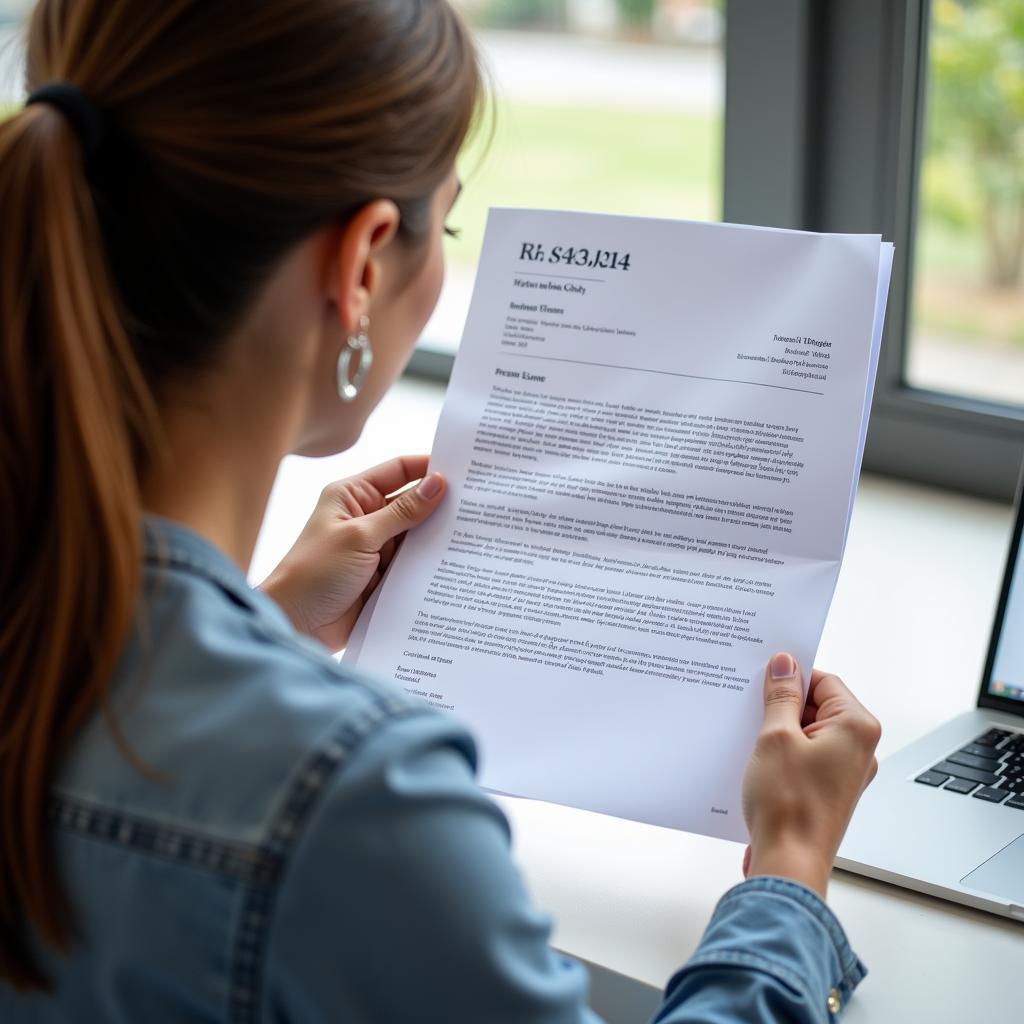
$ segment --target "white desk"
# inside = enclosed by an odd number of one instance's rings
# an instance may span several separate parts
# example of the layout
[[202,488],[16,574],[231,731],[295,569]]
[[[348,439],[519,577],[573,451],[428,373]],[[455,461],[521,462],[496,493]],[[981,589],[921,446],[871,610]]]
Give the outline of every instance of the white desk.
[[[843,569],[817,663],[841,674],[883,723],[882,756],[973,703],[987,645],[1010,525],[1010,510],[1003,506],[867,477],[862,483]],[[556,918],[554,941],[563,950],[658,989],[694,949],[719,895],[740,879],[741,846],[546,804],[502,798],[515,832],[515,852],[536,902]],[[929,1021],[938,1024],[1013,1019],[1023,1001],[1017,979],[1024,970],[1024,926],[841,872],[833,878],[829,899],[870,972],[844,1018],[849,1024]],[[288,460],[275,491],[253,567],[254,580],[266,574],[297,534],[323,484],[397,454],[428,450],[443,394],[439,386],[402,381],[373,417],[361,442],[347,454],[318,462]],[[636,1024],[642,1017],[616,1009],[634,996],[650,1000],[649,990],[614,992],[614,979],[602,979],[600,989],[611,1024]]]

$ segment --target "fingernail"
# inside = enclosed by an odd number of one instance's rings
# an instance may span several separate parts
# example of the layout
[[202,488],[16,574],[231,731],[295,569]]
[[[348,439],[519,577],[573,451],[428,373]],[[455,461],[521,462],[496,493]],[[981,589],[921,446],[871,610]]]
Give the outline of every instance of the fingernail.
[[418,487],[418,493],[424,498],[428,500],[432,499],[440,493],[443,485],[442,477],[438,473],[433,473],[422,480]]
[[791,655],[787,653],[778,653],[772,658],[771,665],[771,675],[773,679],[783,679],[792,677],[795,673],[796,669],[795,661]]

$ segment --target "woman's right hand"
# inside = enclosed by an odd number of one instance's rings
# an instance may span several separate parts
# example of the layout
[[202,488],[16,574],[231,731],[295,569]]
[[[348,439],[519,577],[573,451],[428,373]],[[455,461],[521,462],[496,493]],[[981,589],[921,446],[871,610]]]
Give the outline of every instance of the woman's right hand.
[[879,722],[859,703],[838,677],[814,670],[805,708],[799,667],[790,654],[775,654],[766,671],[764,696],[765,719],[744,778],[743,805],[751,841],[744,862],[744,874],[782,876],[801,882],[823,897],[837,851],[859,797],[878,769],[874,754],[881,732]]

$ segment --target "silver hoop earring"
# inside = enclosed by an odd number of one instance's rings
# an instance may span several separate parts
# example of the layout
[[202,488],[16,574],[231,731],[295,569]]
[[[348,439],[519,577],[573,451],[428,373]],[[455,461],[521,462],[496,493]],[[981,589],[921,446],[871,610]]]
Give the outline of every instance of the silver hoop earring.
[[[349,402],[357,397],[373,362],[373,354],[368,331],[370,322],[366,315],[360,317],[359,329],[358,333],[349,337],[339,356],[337,366],[337,390],[342,401]],[[358,359],[354,375],[350,378],[350,365],[354,356]]]

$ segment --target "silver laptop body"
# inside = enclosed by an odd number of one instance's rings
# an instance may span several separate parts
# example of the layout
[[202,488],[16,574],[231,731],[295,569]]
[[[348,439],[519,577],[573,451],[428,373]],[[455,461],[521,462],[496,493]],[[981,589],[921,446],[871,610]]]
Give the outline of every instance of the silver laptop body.
[[1015,521],[1003,584],[976,708],[951,720],[884,760],[875,780],[862,797],[837,858],[836,866],[853,872],[1024,921],[1024,555],[1021,544],[1024,505],[1019,488]]

